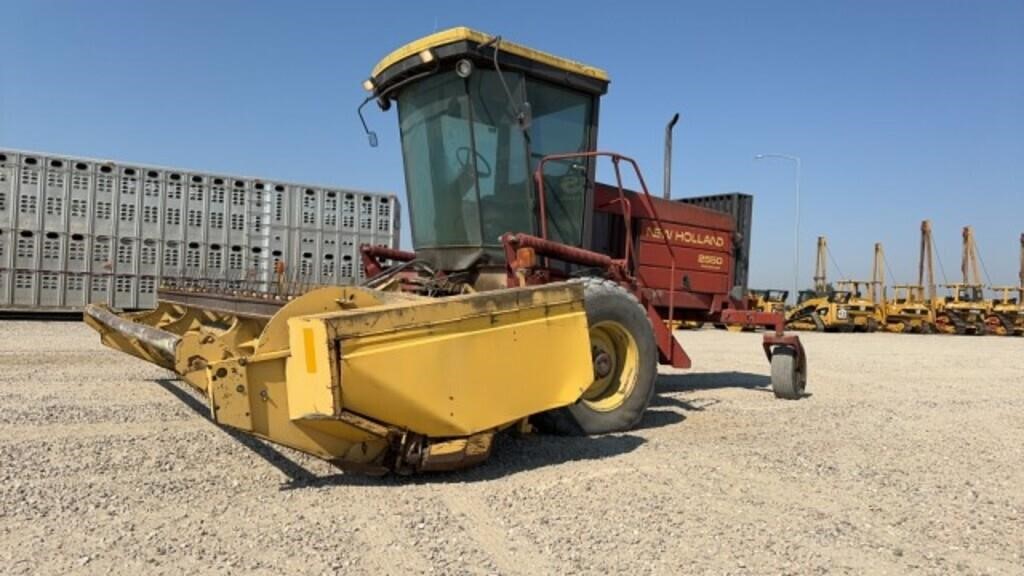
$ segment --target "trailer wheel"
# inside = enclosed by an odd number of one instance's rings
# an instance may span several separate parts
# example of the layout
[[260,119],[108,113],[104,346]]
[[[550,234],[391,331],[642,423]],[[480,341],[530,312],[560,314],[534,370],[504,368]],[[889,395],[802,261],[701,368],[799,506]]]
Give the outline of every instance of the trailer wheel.
[[657,350],[651,325],[646,313],[634,296],[613,281],[589,277],[585,281],[584,305],[588,319],[595,380],[575,404],[543,413],[533,417],[534,424],[543,431],[563,434],[586,435],[623,431],[635,427],[640,421],[653,395],[657,373]]
[[784,399],[798,399],[802,397],[806,386],[806,371],[797,360],[796,351],[789,347],[781,346],[774,349],[771,360],[771,383],[773,391],[776,397]]

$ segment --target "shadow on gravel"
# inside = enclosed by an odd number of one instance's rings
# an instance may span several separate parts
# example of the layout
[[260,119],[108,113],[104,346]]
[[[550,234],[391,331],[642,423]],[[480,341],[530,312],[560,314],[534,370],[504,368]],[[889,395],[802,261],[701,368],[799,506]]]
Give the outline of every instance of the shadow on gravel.
[[[699,406],[685,400],[667,395],[676,393],[733,388],[745,389],[760,392],[773,393],[771,386],[771,377],[763,375],[741,372],[726,372],[722,373],[663,374],[659,375],[655,395],[650,403],[650,407],[667,406],[672,406],[687,410],[695,410],[699,411],[719,402],[718,400],[703,401]],[[803,399],[810,398],[813,393],[805,392],[799,397]]]
[[[675,410],[667,409],[648,409],[645,413],[640,423],[636,426],[636,430],[654,429],[677,424],[685,420],[685,415]],[[670,406],[680,408],[683,410],[693,410],[698,411],[703,409],[688,404],[683,402],[677,402],[671,399],[662,403],[656,395],[652,400],[650,406],[653,408],[660,406]]]
[[[289,479],[281,485],[282,490],[350,485],[373,486],[397,486],[406,484],[457,483],[493,480],[523,471],[575,461],[598,460],[632,452],[647,441],[643,438],[628,434],[587,437],[571,437],[540,435],[521,436],[510,432],[499,433],[491,457],[482,464],[469,470],[433,473],[407,477],[392,475],[377,477],[351,472],[319,476],[291,459],[272,445],[257,438],[225,427],[217,427],[226,434],[276,468]],[[153,381],[203,418],[210,420],[208,406],[184,388],[177,380],[159,379]],[[682,421],[684,417],[676,412],[662,410],[648,412],[638,429],[654,428]]]
[[[236,441],[250,450],[283,473],[292,482],[315,478],[312,473],[290,459],[271,445],[251,436],[226,427],[216,426],[222,431]],[[174,396],[189,408],[205,419],[211,420],[209,407],[182,387],[176,380],[166,379],[153,380],[159,386]]]
[[672,393],[730,388],[738,388],[756,390],[766,392],[771,392],[771,380],[769,376],[742,372],[725,372],[721,373],[706,373],[664,374],[660,375],[656,387],[656,397],[668,393]]
[[582,437],[557,436],[541,434],[523,436],[513,433],[500,433],[491,457],[479,466],[467,470],[427,474],[397,479],[397,483],[438,484],[467,483],[493,480],[510,476],[518,473],[571,462],[601,460],[633,452],[647,441],[643,438],[630,434],[625,434]]

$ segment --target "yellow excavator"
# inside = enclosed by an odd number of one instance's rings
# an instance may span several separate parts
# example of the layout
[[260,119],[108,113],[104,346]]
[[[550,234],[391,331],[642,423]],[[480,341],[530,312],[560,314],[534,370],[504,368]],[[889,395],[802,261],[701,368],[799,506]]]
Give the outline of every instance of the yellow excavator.
[[[156,310],[124,315],[95,304],[85,308],[85,321],[100,333],[103,344],[174,371],[208,398],[214,422],[327,459],[343,467],[375,473],[458,469],[478,463],[490,454],[497,431],[518,428],[586,435],[625,431],[638,425],[653,395],[658,363],[686,369],[692,362],[670,330],[681,321],[769,326],[760,343],[770,365],[772,390],[779,399],[803,397],[808,367],[799,337],[784,333],[783,315],[747,309],[745,301],[749,238],[731,212],[671,200],[667,162],[664,198],[651,195],[633,158],[596,149],[599,102],[610,84],[606,71],[465,28],[453,28],[414,41],[385,56],[363,84],[369,95],[358,110],[372,147],[378,142],[362,115],[363,106],[397,107],[414,252],[364,245],[360,250],[366,280],[361,285],[304,290],[285,283],[268,292],[230,284],[225,289],[183,279],[161,287]],[[597,162],[611,163],[615,183],[596,182]],[[621,171],[636,177],[638,191],[624,188]],[[666,128],[666,158],[673,122]],[[749,196],[733,195],[749,207]]]

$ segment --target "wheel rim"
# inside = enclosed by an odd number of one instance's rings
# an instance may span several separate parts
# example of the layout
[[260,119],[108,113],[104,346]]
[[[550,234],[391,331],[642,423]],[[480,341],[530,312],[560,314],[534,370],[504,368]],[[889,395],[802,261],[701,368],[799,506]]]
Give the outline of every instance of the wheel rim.
[[595,380],[582,396],[583,402],[593,410],[604,412],[613,410],[621,406],[630,395],[635,387],[638,378],[639,350],[636,340],[622,324],[612,321],[604,321],[591,326],[589,332],[590,337]]

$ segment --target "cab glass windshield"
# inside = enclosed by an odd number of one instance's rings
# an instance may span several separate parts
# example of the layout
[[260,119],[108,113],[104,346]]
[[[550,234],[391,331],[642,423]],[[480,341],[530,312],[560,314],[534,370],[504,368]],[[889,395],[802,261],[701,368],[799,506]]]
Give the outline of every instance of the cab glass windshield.
[[[436,74],[403,91],[397,97],[407,190],[412,216],[412,231],[414,248],[498,247],[500,235],[507,232],[538,233],[532,175],[542,155],[586,150],[590,140],[591,97],[532,80],[514,72],[502,71],[508,92],[496,71],[477,69],[466,79],[450,71]],[[551,163],[545,170],[549,236],[556,240],[580,246],[585,213],[584,190],[587,164],[578,159],[571,162]],[[522,101],[530,101],[534,120],[525,133],[516,122]]]

